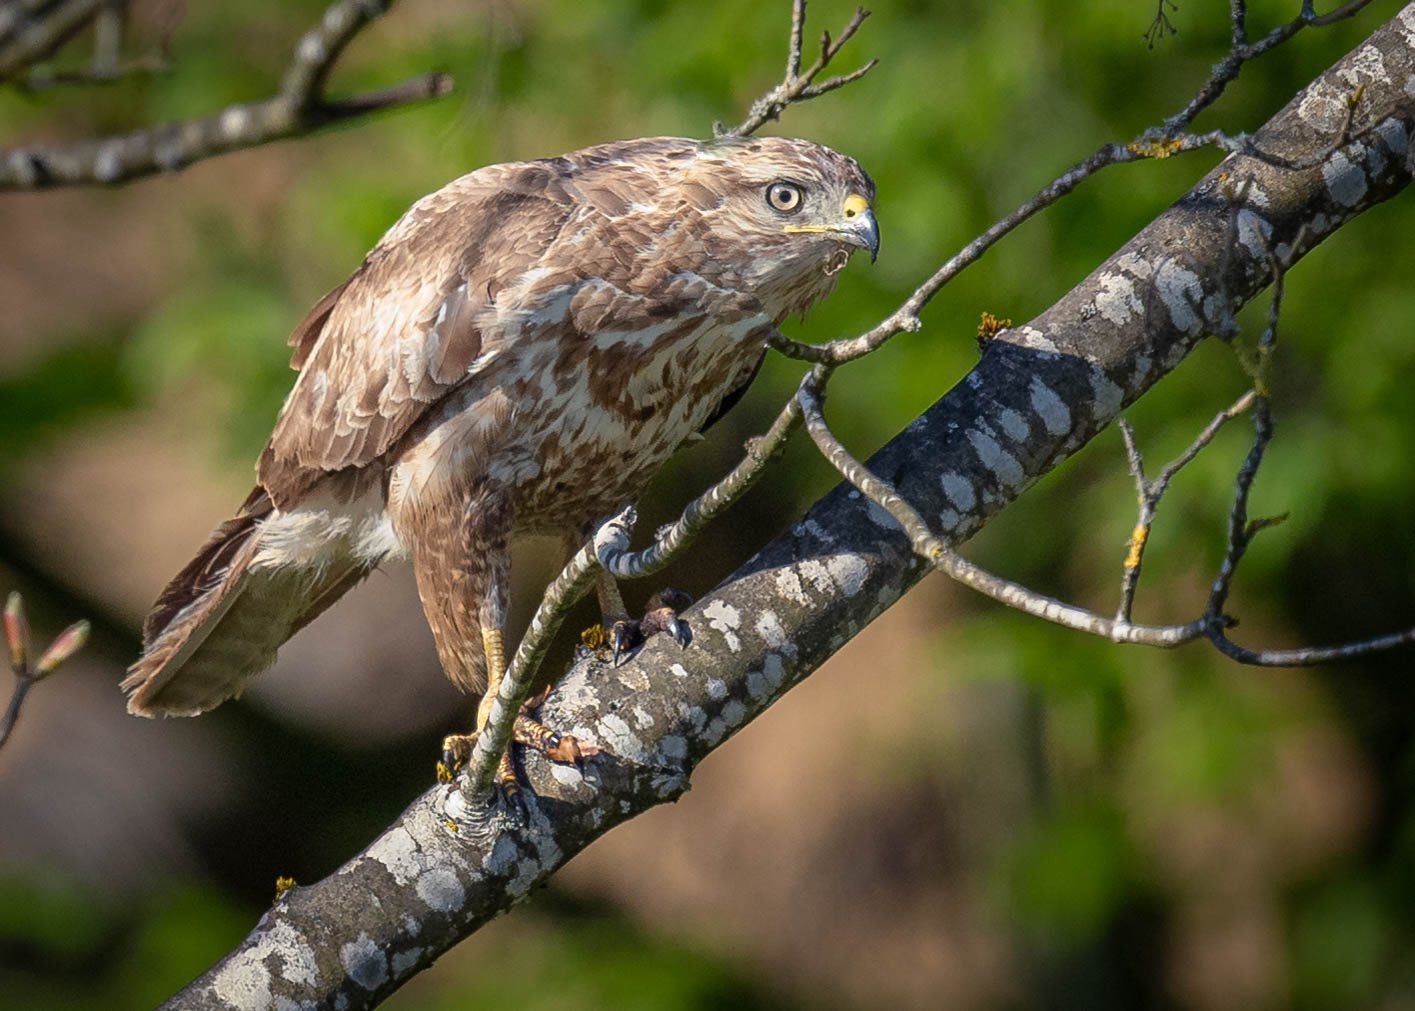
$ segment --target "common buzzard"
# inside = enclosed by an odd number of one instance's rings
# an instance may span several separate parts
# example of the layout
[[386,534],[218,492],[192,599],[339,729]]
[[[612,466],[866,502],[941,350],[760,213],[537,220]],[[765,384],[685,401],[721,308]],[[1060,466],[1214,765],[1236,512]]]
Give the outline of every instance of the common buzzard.
[[[750,382],[775,326],[827,294],[855,247],[878,251],[872,182],[854,160],[811,142],[780,138],[695,140],[651,138],[605,144],[555,158],[482,167],[416,202],[376,245],[351,277],[317,302],[291,337],[298,376],[257,465],[257,486],[161,594],[144,626],[144,650],[122,683],[134,715],[195,715],[239,694],[246,679],[273,663],[277,648],[386,558],[409,557],[444,671],[462,689],[493,695],[505,667],[503,636],[509,581],[508,538],[519,533],[557,533],[578,546],[599,520],[631,501],[683,440],[705,427]],[[570,740],[559,742],[558,757],[577,754]]]

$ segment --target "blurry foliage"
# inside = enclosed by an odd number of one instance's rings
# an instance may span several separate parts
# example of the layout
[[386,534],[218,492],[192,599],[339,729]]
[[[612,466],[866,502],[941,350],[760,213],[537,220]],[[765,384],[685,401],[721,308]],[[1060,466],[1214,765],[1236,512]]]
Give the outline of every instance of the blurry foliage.
[[[23,448],[27,452],[41,451],[48,439],[107,411],[126,409],[138,402],[129,370],[125,366],[120,341],[113,337],[99,337],[44,353],[17,376],[0,376],[0,402],[6,406],[0,416],[0,445]],[[18,453],[0,457],[0,476],[4,476],[5,468],[18,462]]]
[[597,905],[570,900],[552,891],[535,904],[534,911],[514,924],[487,931],[479,938],[485,942],[473,958],[445,966],[441,963],[413,981],[383,1005],[392,1011],[454,1011],[474,1007],[518,1008],[527,1011],[559,1011],[567,1007],[646,1011],[672,1008],[690,1011],[789,1009],[797,1004],[758,981],[741,977],[723,964],[666,937],[647,933],[617,911]]
[[[233,461],[253,460],[289,383],[284,339],[307,306],[346,275],[410,201],[474,166],[654,132],[706,136],[713,118],[731,122],[781,71],[787,4],[637,2],[436,4],[407,0],[357,42],[334,82],[335,93],[438,67],[458,80],[454,97],[283,147],[295,170],[277,212],[258,229],[242,228],[241,193],[218,194],[188,223],[177,288],[124,331],[36,357],[0,381],[0,442],[41,453],[45,436],[177,391],[205,398]],[[1278,745],[1301,727],[1337,727],[1379,795],[1370,825],[1342,855],[1272,872],[1271,898],[1284,916],[1288,996],[1299,1008],[1350,1007],[1414,998],[1415,795],[1408,652],[1310,675],[1240,670],[1198,647],[1167,655],[1091,641],[960,595],[938,630],[934,670],[919,669],[919,705],[943,711],[970,684],[1001,679],[1020,684],[1025,716],[998,722],[1003,741],[1030,765],[1031,799],[983,864],[995,905],[1050,949],[1093,954],[1120,922],[1187,894],[1166,870],[1162,838],[1209,814],[1258,834],[1265,795],[1279,790]],[[1127,138],[1182,106],[1228,43],[1227,4],[1186,2],[1173,17],[1181,33],[1148,50],[1141,37],[1154,4],[1126,1],[947,4],[880,0],[853,53],[883,58],[865,82],[787,114],[778,131],[811,137],[855,155],[877,179],[884,252],[875,270],[852,266],[834,297],[790,335],[814,341],[872,325],[957,246],[1103,141]],[[1414,611],[1415,398],[1404,395],[1413,360],[1415,202],[1405,196],[1347,225],[1291,272],[1273,385],[1279,433],[1255,488],[1255,511],[1293,513],[1251,551],[1231,606],[1254,642],[1325,642],[1408,624]],[[976,359],[972,333],[982,310],[1022,322],[1051,303],[1218,160],[1204,153],[1110,170],[1019,231],[942,293],[924,314],[925,328],[838,376],[826,408],[838,432],[859,451],[876,447],[945,391]],[[34,954],[33,970],[0,969],[0,1007],[147,1007],[247,928],[251,916],[211,887],[179,886],[145,910],[103,910],[75,891],[0,881],[0,946]],[[415,981],[389,1007],[713,1007],[761,1004],[760,992],[702,956],[594,912],[536,907],[470,971],[448,968]],[[0,96],[6,130],[83,133],[196,114],[273,91],[291,45],[323,4],[259,2],[241,9],[193,4],[174,41],[175,73],[83,93]],[[1046,591],[1104,609],[1113,604],[1134,501],[1118,434],[1108,431],[995,520],[966,550],[984,564]],[[1196,613],[1218,557],[1233,473],[1248,444],[1241,419],[1181,475],[1160,510],[1140,592],[1138,618],[1184,620]],[[720,533],[666,580],[701,587],[727,571],[835,481],[799,441]],[[1393,10],[1379,3],[1356,21],[1306,33],[1248,70],[1195,126],[1250,130]],[[1210,341],[1129,412],[1152,473],[1246,382],[1229,349]],[[680,455],[654,485],[645,522],[659,522],[730,462],[794,387],[800,366],[772,358],[749,399],[700,447]],[[968,765],[943,733],[900,757],[923,778]],[[1251,2],[1252,35],[1295,12],[1296,2]],[[812,3],[812,32],[844,23],[852,3]],[[1250,342],[1264,321],[1262,303],[1244,312]],[[1144,928],[1162,940],[1175,925],[1161,914]]]
[[123,1011],[157,1006],[187,981],[191,964],[207,964],[226,952],[230,939],[249,928],[250,911],[211,887],[176,881],[150,895],[139,908],[96,901],[91,889],[43,875],[28,878],[0,876],[0,1009],[7,1011],[78,1011],[100,1007]]

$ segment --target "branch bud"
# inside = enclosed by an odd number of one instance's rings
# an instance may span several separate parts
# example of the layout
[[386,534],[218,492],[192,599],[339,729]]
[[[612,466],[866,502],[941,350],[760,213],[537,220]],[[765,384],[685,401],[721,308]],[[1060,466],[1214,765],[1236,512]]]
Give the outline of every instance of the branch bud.
[[90,631],[90,623],[86,620],[80,620],[67,628],[59,634],[41,656],[36,666],[33,677],[37,680],[46,676],[80,650],[87,641]]
[[23,608],[21,594],[17,591],[12,591],[8,597],[3,616],[4,633],[13,670],[18,674],[26,669],[28,655],[29,629]]

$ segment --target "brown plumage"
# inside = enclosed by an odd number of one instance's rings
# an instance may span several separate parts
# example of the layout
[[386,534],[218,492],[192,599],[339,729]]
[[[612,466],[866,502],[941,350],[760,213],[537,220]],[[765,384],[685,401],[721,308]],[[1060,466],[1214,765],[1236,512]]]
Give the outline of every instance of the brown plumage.
[[480,168],[419,201],[392,227],[350,278],[318,302],[291,337],[298,376],[259,461],[257,488],[163,592],[144,628],[144,651],[123,682],[133,714],[192,715],[238,694],[246,678],[272,663],[277,647],[388,556],[409,556],[445,672],[467,691],[485,687],[484,635],[504,624],[509,578],[507,540],[518,532],[557,532],[576,542],[602,518],[631,500],[680,443],[703,426],[752,378],[774,326],[826,294],[854,248],[877,249],[872,183],[853,160],[806,141],[771,138],[707,142],[658,138],[606,144],[556,158]]

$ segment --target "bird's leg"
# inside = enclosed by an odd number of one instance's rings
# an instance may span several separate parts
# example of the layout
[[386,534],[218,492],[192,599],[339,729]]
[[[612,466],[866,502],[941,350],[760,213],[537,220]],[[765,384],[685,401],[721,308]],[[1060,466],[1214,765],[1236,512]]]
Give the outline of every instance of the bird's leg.
[[[487,679],[487,685],[478,706],[475,728],[473,733],[447,735],[442,741],[442,755],[437,767],[437,779],[442,782],[450,782],[458,771],[469,761],[478,735],[485,729],[493,700],[498,692],[506,670],[504,639],[501,628],[483,626],[481,632]],[[497,781],[507,795],[513,795],[519,790],[508,750],[500,756],[497,772]]]
[[481,732],[485,727],[490,711],[492,702],[500,688],[506,669],[504,638],[500,627],[483,627],[481,634],[486,665],[487,685],[478,707],[476,722],[476,732]]
[[[417,522],[401,525],[409,544],[419,591],[442,665],[451,680],[466,691],[482,691],[473,733],[445,736],[437,770],[439,781],[449,782],[470,759],[478,735],[486,729],[491,710],[508,668],[504,631],[509,583],[508,536],[512,526],[511,498],[506,488],[486,481],[463,490],[457,498],[418,512]],[[529,717],[523,705],[514,718],[512,741],[539,749],[555,761],[575,761],[592,751],[568,735],[558,736]],[[497,780],[507,795],[517,791],[509,750],[499,758]]]
[[[442,754],[437,771],[439,781],[449,782],[470,759],[476,739],[486,728],[493,701],[499,690],[507,669],[506,652],[502,630],[498,627],[483,627],[482,637],[487,673],[487,687],[478,707],[476,729],[473,733],[448,735],[443,739]],[[538,699],[522,704],[513,724],[512,742],[534,748],[555,762],[574,763],[599,751],[597,747],[579,742],[573,735],[556,733],[536,720],[530,713],[545,698],[543,693]],[[500,756],[496,780],[507,795],[512,796],[519,790],[509,749]]]
[[627,618],[628,612],[616,580],[610,573],[601,569],[598,574],[596,582],[596,593],[602,617],[607,625],[613,620]]

